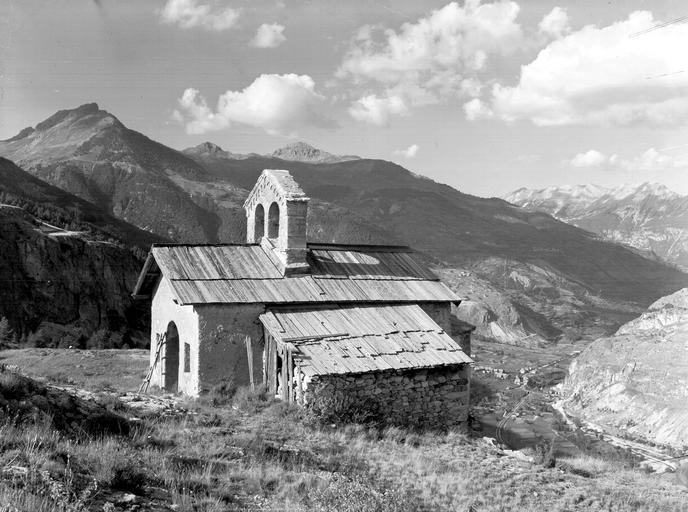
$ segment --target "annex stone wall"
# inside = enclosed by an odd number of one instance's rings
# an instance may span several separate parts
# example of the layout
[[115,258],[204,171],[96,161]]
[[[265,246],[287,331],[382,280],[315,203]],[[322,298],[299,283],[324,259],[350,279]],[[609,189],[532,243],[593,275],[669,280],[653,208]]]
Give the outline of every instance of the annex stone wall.
[[359,374],[314,376],[303,394],[307,405],[319,408],[322,412],[368,414],[380,419],[384,424],[422,428],[437,428],[465,424],[468,415],[469,399],[470,365],[463,364],[453,366],[428,369],[417,369]]

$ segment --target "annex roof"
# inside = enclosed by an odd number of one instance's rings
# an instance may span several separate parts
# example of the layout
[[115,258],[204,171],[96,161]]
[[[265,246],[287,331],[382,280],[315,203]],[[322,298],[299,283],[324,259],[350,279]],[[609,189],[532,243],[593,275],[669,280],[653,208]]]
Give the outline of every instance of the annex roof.
[[153,245],[134,290],[134,296],[149,298],[162,274],[168,279],[179,303],[183,304],[254,303],[278,304],[285,303],[341,302],[457,302],[461,300],[420,262],[412,249],[403,246],[308,244],[309,274],[283,276],[273,255],[259,244],[205,245]]
[[378,306],[337,306],[298,308],[273,307],[259,317],[269,333],[277,342],[287,346],[292,352],[294,359],[306,376],[374,372],[378,371],[426,368],[473,362],[462,350],[459,345],[416,304],[398,304]]

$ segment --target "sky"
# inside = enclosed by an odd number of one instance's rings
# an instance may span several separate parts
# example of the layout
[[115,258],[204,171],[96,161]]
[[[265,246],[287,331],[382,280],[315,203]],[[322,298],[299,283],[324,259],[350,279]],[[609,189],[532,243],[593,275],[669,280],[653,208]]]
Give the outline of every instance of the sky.
[[210,140],[228,151],[266,153],[300,139],[326,151],[395,161],[412,171],[478,196],[499,196],[516,189],[591,183],[608,186],[648,181],[662,183],[681,194],[688,194],[688,6],[683,0],[575,0],[466,1],[252,0],[0,0],[0,139],[8,138],[58,111],[94,101],[132,128],[178,150]]

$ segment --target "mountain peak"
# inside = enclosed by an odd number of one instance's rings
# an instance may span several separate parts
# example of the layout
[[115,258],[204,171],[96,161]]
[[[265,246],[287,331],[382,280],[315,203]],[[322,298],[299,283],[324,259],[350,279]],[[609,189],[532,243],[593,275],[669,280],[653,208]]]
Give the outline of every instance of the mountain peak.
[[120,123],[117,119],[106,111],[100,109],[98,103],[88,103],[79,106],[73,109],[60,110],[35,126],[35,131],[39,132],[46,131],[56,126],[61,123],[68,123],[72,124],[76,122],[80,122],[86,119],[95,123],[106,120],[105,124],[110,125]]
[[208,141],[202,143],[191,149],[195,149],[199,152],[210,154],[224,154],[228,153],[218,145]]
[[348,155],[344,156],[334,155],[314,147],[311,145],[302,141],[298,141],[286,145],[274,151],[270,156],[274,158],[291,161],[297,161],[311,163],[331,163],[359,159],[360,157]]

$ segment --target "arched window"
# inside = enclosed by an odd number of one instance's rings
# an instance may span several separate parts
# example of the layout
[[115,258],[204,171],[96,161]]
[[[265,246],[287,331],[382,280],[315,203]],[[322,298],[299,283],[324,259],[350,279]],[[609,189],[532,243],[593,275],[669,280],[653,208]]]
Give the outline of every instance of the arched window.
[[273,202],[269,208],[268,217],[268,237],[273,239],[278,238],[279,234],[279,220],[280,215],[278,203]]
[[254,227],[254,242],[258,243],[263,238],[265,227],[264,210],[263,205],[259,204],[256,206],[254,220],[255,220]]
[[164,387],[166,391],[174,392],[178,392],[179,358],[180,353],[178,329],[174,322],[169,322],[167,329],[164,350],[164,363],[163,367],[164,375]]

